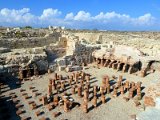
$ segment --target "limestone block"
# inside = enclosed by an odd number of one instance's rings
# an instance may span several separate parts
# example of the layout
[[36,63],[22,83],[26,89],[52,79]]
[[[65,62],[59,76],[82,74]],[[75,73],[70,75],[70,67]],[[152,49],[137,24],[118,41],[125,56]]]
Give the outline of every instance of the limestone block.
[[70,61],[69,65],[70,64],[72,66],[76,65],[75,64],[75,61]]
[[8,48],[4,48],[0,47],[0,53],[4,53],[12,51]]
[[65,70],[68,72],[72,72],[72,66],[70,65],[68,65]]
[[66,63],[65,59],[61,59],[63,60],[58,60],[57,62],[58,66],[65,66],[66,64]]
[[32,53],[37,54],[43,53],[44,51],[43,47],[35,47],[37,48],[33,48],[31,51]]
[[84,69],[80,66],[73,66],[72,69],[74,71],[78,71]]
[[58,70],[60,71],[64,71],[66,68],[66,66],[59,66]]

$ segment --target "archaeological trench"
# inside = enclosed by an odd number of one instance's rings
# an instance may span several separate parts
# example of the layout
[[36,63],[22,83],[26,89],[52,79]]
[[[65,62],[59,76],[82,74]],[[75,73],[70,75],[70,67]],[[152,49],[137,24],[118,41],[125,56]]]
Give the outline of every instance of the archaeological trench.
[[86,120],[90,119],[109,120],[127,120],[131,119],[134,120],[138,119],[138,113],[144,112],[145,110],[156,106],[156,100],[160,95],[160,33],[156,32],[127,32],[105,31],[78,30],[64,29],[60,27],[49,27],[51,28],[37,29],[3,28],[0,28],[0,120],[52,120],[56,119],[63,120]]

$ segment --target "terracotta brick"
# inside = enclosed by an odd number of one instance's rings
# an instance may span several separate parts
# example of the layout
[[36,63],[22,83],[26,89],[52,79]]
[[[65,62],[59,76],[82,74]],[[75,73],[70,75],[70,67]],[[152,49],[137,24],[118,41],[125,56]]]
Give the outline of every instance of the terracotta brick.
[[47,107],[48,111],[51,111],[53,108],[49,103]]
[[18,104],[14,107],[19,108],[20,108],[24,106],[25,105],[19,104]]
[[54,118],[57,117],[62,113],[59,112],[53,112],[53,114],[52,114]]
[[28,104],[32,104],[36,102],[33,101],[28,101]]
[[19,115],[24,113],[24,111],[19,109],[16,111],[17,116],[18,115],[19,117]]
[[35,114],[37,117],[41,115],[41,111],[39,110],[35,112]]
[[144,100],[144,104],[147,106],[155,106],[155,103],[153,98],[151,97],[145,96]]

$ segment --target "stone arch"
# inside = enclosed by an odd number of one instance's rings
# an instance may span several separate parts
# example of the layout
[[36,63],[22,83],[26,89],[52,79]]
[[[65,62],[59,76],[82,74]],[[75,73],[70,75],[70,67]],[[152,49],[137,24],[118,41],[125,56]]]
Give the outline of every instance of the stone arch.
[[152,69],[160,71],[160,62],[159,61],[155,61],[151,63],[149,64],[151,65],[148,65],[150,69]]
[[130,65],[126,63],[126,64],[123,65],[123,67],[122,71],[124,72],[128,72],[130,67]]
[[151,69],[153,64],[155,61],[150,61],[148,64],[147,68],[150,69]]
[[114,60],[111,60],[111,62],[109,64],[109,68],[112,68],[112,65],[118,61]]
[[120,63],[120,67],[119,70],[122,71],[123,67],[125,64],[126,63]]
[[129,68],[130,68],[130,64],[128,64],[127,63],[125,72],[128,72]]
[[114,69],[117,69],[118,65],[118,62],[119,61],[115,60],[112,65],[113,70]]
[[102,60],[103,64],[104,65],[106,61],[107,60],[103,58]]
[[106,67],[108,67],[109,63],[110,65],[111,60],[109,59],[107,59],[105,64],[103,65]]
[[141,71],[142,67],[142,63],[143,62],[140,61],[136,62],[133,66],[133,73],[140,71]]

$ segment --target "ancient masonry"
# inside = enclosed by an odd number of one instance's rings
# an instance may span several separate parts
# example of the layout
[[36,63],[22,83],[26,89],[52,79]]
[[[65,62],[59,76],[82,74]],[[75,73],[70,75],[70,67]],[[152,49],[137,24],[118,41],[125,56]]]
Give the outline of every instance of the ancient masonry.
[[[91,44],[87,43],[80,37],[70,33],[61,28],[55,28],[49,27],[51,31],[50,31],[49,35],[50,37],[46,39],[52,38],[57,39],[58,39],[55,44],[48,46],[50,47],[38,47],[27,50],[20,52],[21,51],[16,51],[16,53],[5,53],[1,58],[4,65],[0,66],[0,70],[1,72],[5,71],[10,72],[17,75],[20,68],[23,72],[25,77],[26,77],[28,73],[32,75],[40,74],[46,72],[47,72],[49,68],[51,71],[55,71],[58,68],[59,71],[66,71],[70,72],[73,71],[82,70],[84,66],[88,64],[95,63],[99,66],[100,65],[104,67],[107,67],[112,68],[118,71],[128,72],[130,74],[135,74],[144,77],[150,72],[150,73],[160,69],[157,69],[156,65],[153,66],[152,64],[157,62],[160,61],[160,59],[159,58],[155,56],[151,56],[147,55],[138,49],[136,48],[123,45],[118,45],[113,42],[108,43],[104,44]],[[32,70],[36,67],[37,71]],[[29,70],[31,72],[26,72]],[[49,60],[46,59],[51,59]]]
[[[79,37],[68,32],[61,28],[61,29],[50,27],[51,33],[44,36],[46,37],[55,35],[58,40],[53,45],[37,48],[32,48],[29,50],[21,51],[17,51],[14,53],[5,53],[2,57],[1,62],[3,65],[0,69],[0,94],[0,113],[3,113],[2,119],[6,119],[10,118],[8,106],[6,106],[6,102],[4,98],[10,98],[12,107],[16,112],[16,116],[21,119],[24,120],[34,119],[47,120],[46,115],[50,114],[51,119],[55,119],[62,114],[68,113],[76,108],[82,111],[83,115],[84,115],[97,108],[101,106],[107,105],[110,99],[115,99],[121,96],[125,102],[132,101],[136,107],[142,106],[141,103],[143,99],[144,94],[142,90],[145,88],[141,81],[136,82],[132,82],[125,78],[121,75],[114,75],[111,77],[107,74],[103,75],[101,79],[96,80],[102,82],[99,84],[95,84],[94,82],[96,76],[90,73],[85,71],[93,68],[102,70],[100,69],[106,67],[114,70],[117,72],[121,71],[130,74],[132,74],[143,77],[147,76],[149,73],[153,73],[157,68],[151,65],[154,62],[160,61],[160,58],[153,56],[147,55],[138,49],[136,48],[123,45],[118,45],[113,42],[105,44],[89,44],[85,42]],[[144,101],[144,105],[149,106],[155,106],[154,98],[145,96]],[[45,80],[47,81],[42,81],[47,85],[45,90],[41,91],[38,85],[40,80]],[[14,82],[14,87],[13,86],[6,85],[6,80],[12,80],[13,83],[12,78],[16,78]],[[15,87],[17,89],[18,92],[9,92]],[[28,116],[23,115],[28,112],[28,108],[30,113]],[[9,93],[5,94],[6,88]],[[65,71],[66,76],[62,74]],[[41,77],[45,73],[44,78]],[[27,83],[27,87],[23,84]],[[24,90],[23,87],[26,87]],[[61,111],[62,109],[63,113]]]

